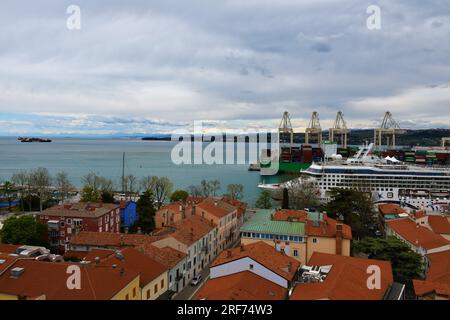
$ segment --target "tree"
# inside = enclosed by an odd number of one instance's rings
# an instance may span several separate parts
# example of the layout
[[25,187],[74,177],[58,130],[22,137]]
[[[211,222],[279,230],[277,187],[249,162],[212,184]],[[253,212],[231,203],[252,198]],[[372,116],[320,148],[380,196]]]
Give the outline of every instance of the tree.
[[20,170],[20,171],[13,174],[11,179],[14,184],[16,185],[19,190],[20,200],[21,206],[21,210],[24,211],[24,200],[25,196],[30,194],[30,174],[25,170]]
[[201,197],[202,195],[202,190],[200,186],[192,185],[188,187],[189,194],[194,197]]
[[23,215],[19,216],[13,216],[5,220],[3,227],[0,231],[0,235],[2,243],[17,244],[31,245],[42,246],[48,246],[48,233],[47,226],[43,224],[35,219],[30,215]]
[[101,195],[99,191],[94,189],[90,186],[87,186],[87,185],[83,187],[81,194],[81,201],[84,202],[100,202],[101,198]]
[[424,266],[422,258],[420,255],[411,250],[409,246],[397,238],[389,235],[386,239],[380,238],[367,237],[362,240],[356,241],[352,245],[353,254],[358,254],[363,253],[368,255],[372,259],[386,260],[391,262],[393,270],[394,277],[396,281],[403,283],[407,282],[411,279],[420,278],[423,272],[423,268]]
[[229,184],[227,187],[228,194],[226,195],[229,197],[234,200],[241,200],[243,197],[243,192],[244,188],[242,184]]
[[289,193],[287,188],[284,188],[283,191],[282,205],[282,209],[289,209]]
[[255,203],[255,207],[257,208],[264,209],[271,209],[272,207],[272,201],[271,196],[269,192],[264,190],[264,191],[261,192],[258,198]]
[[145,193],[145,191],[150,191],[155,199],[157,204],[158,210],[167,199],[171,193],[173,185],[169,178],[165,177],[149,176],[144,178],[140,181]]
[[187,199],[189,195],[185,190],[176,190],[171,194],[170,199],[171,202],[177,202],[179,201],[186,202]]
[[59,196],[60,200],[63,201],[68,198],[69,193],[70,191],[73,187],[69,180],[68,175],[66,172],[61,172],[56,175],[55,179],[57,190],[58,188]]
[[140,228],[143,233],[148,233],[152,232],[155,226],[154,216],[156,211],[154,205],[155,200],[153,195],[150,190],[146,190],[146,191],[142,193],[137,203],[137,211],[138,219],[135,225],[136,228]]
[[340,189],[336,188],[331,190],[331,195],[332,200],[325,205],[324,210],[327,211],[330,216],[334,218],[339,217],[343,217],[346,224],[350,225],[354,234],[360,237],[364,237],[368,235],[368,227],[372,222],[374,211],[373,206],[373,201],[370,193],[352,189]]
[[[286,185],[286,189],[288,190],[289,208],[296,210],[302,210],[306,208],[317,207],[319,204],[319,196],[320,192],[313,182],[300,177],[300,178],[292,180]],[[284,199],[284,188],[278,192],[277,199]]]
[[104,203],[114,203],[115,201],[115,199],[113,193],[108,191],[102,191],[101,196],[101,201]]
[[124,192],[129,195],[130,200],[132,196],[137,192],[138,192],[138,180],[136,176],[132,175],[128,175],[124,177],[124,185],[125,189]]
[[200,184],[200,187],[202,191],[202,196],[207,197],[211,196],[212,194],[212,187],[210,182],[206,180],[202,180]]
[[33,189],[36,193],[39,198],[39,210],[42,211],[43,207],[43,202],[49,199],[50,195],[50,191],[52,178],[50,174],[46,168],[37,168],[32,171],[30,178],[30,183]]
[[17,191],[13,183],[9,181],[5,181],[0,188],[0,191],[3,195],[8,201],[8,210],[11,211],[12,204],[13,198]]
[[216,179],[217,180],[212,180],[208,183],[210,183],[210,190],[213,196],[216,196],[218,191],[220,190],[220,181]]

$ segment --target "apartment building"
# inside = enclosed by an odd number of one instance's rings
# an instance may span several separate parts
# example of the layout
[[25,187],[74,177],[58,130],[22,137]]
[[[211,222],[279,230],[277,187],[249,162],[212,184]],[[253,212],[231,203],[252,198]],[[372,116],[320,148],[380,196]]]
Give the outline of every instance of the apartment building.
[[279,209],[277,210],[266,209],[257,211],[241,228],[241,244],[247,245],[255,242],[262,241],[274,247],[277,251],[281,251],[305,265],[314,252],[319,252],[350,256],[350,244],[352,235],[350,226],[341,223],[327,216],[327,214],[314,211],[294,210],[289,210]]
[[119,232],[121,223],[120,208],[118,204],[94,203],[78,202],[80,203],[59,205],[49,208],[40,213],[36,214],[37,219],[48,226],[48,234],[51,247],[63,252],[67,247],[72,237],[82,230],[86,231],[105,232]]

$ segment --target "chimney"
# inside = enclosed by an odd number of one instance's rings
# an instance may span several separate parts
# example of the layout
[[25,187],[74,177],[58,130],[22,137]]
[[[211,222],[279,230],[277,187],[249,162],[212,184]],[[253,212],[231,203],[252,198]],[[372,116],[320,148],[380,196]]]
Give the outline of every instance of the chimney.
[[292,263],[293,262],[289,261],[287,269],[289,273],[292,271]]
[[244,245],[242,243],[240,246],[240,250],[241,252],[245,251]]
[[218,204],[217,200],[214,200],[214,205],[217,206]]
[[137,234],[142,234],[142,229],[143,228],[139,227],[137,229]]
[[195,215],[196,213],[196,207],[195,203],[192,207],[192,215]]
[[125,209],[126,205],[126,203],[124,199],[122,198],[120,201],[120,209]]
[[98,265],[100,262],[100,257],[97,256],[93,259],[95,260],[95,264]]
[[120,271],[120,276],[123,276],[125,272],[125,269],[122,267]]
[[232,252],[229,248],[227,251],[227,258],[231,258],[232,256]]
[[336,223],[336,255],[341,255],[342,253],[342,245],[343,235],[342,231],[343,225],[340,223]]

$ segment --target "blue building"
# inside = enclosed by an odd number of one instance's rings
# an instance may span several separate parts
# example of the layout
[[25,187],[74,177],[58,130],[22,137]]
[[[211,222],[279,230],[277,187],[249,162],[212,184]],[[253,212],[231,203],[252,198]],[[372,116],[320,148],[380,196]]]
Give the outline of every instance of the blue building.
[[136,210],[137,208],[137,203],[133,201],[122,201],[120,202],[121,222],[121,227],[124,228],[128,228],[134,225],[138,218]]

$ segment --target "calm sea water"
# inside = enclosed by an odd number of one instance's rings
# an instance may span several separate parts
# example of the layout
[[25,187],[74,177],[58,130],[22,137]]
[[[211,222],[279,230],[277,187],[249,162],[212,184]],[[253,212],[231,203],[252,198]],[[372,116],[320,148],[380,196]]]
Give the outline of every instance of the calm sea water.
[[[241,183],[244,187],[244,200],[253,205],[259,193],[257,185],[262,179],[258,172],[250,172],[247,165],[174,165],[171,160],[171,151],[176,142],[168,141],[142,141],[138,139],[90,139],[54,138],[52,143],[22,143],[13,138],[0,138],[0,180],[10,179],[13,173],[21,169],[30,169],[40,167],[46,167],[52,175],[62,171],[67,172],[72,183],[78,187],[82,185],[82,177],[92,171],[99,175],[111,178],[118,187],[122,173],[122,156],[125,151],[125,175],[132,174],[138,177],[151,175],[166,176],[174,183],[174,189],[185,188],[191,185],[198,185],[202,179],[210,180],[215,179],[220,180],[221,186],[220,194],[226,192],[226,186],[231,183]],[[264,182],[273,182],[286,179],[288,177],[277,177],[264,177]]]

